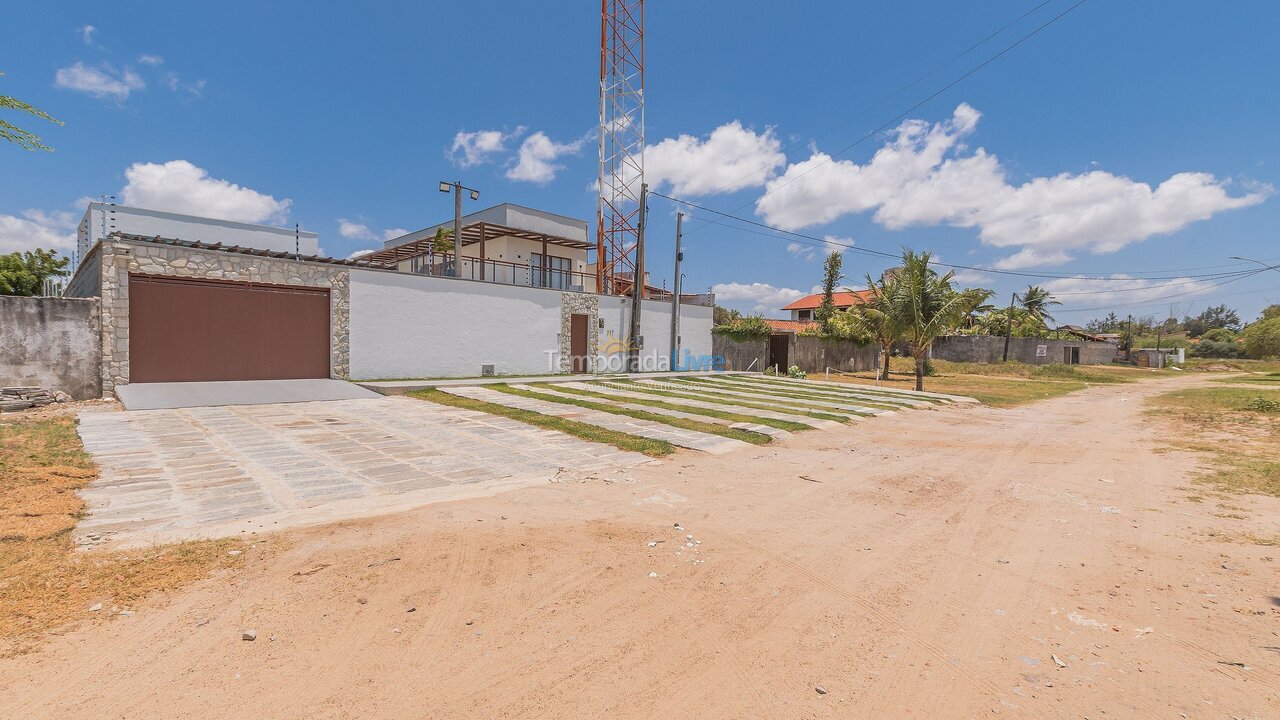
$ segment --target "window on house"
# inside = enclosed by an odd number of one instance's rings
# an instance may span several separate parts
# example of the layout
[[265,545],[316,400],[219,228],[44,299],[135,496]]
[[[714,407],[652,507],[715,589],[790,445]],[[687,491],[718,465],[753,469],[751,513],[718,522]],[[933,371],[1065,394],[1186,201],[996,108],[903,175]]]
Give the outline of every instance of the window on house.
[[545,256],[539,253],[533,253],[530,260],[532,268],[531,274],[532,284],[536,286],[560,289],[568,289],[572,284],[571,277],[572,263],[571,259],[549,255]]
[[808,321],[812,320],[812,310],[808,309],[803,309],[798,311],[797,319],[801,321]]

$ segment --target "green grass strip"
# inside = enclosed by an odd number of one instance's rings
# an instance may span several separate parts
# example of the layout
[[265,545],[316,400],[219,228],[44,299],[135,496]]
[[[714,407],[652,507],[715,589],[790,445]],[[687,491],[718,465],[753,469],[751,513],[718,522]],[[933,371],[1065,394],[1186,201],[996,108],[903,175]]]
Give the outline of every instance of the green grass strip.
[[903,404],[884,401],[867,400],[860,398],[826,395],[816,393],[806,392],[802,389],[798,392],[789,390],[768,388],[752,382],[741,383],[728,381],[718,381],[695,377],[686,377],[678,380],[696,382],[699,386],[712,387],[719,387],[723,389],[741,392],[756,392],[764,396],[834,403],[889,410],[901,410],[909,406]]
[[555,430],[593,442],[609,444],[623,450],[637,452],[654,457],[664,456],[675,452],[675,446],[664,440],[646,438],[558,417],[449,394],[435,389],[427,389],[408,393],[412,397],[448,406],[477,411],[507,418],[546,429]]
[[[741,404],[768,403],[767,408],[779,412],[794,412],[804,414],[820,413],[829,416],[835,413],[842,413],[849,416],[871,417],[874,413],[838,409],[814,404],[801,399],[778,397],[758,394],[754,397],[730,395],[715,391],[715,386],[708,384],[679,383],[697,399],[736,405]],[[638,389],[649,392],[648,385],[637,385]],[[847,422],[849,418],[844,416],[836,416],[840,422]],[[676,388],[662,387],[662,392],[670,392]],[[722,390],[730,391],[737,389],[726,387]],[[663,380],[666,382],[675,385],[674,381]]]
[[674,427],[725,437],[759,445],[767,444],[772,440],[771,436],[760,433],[728,427],[712,423],[674,417],[582,400],[519,389],[503,384],[486,385],[486,388],[513,395],[600,411],[668,425]]
[[854,390],[847,390],[811,384],[804,385],[804,380],[793,382],[771,380],[766,378],[734,376],[719,381],[736,386],[778,393],[798,393],[818,396],[822,399],[833,399],[846,400],[861,403],[877,403],[887,407],[900,408],[922,402],[929,404],[937,401],[924,398],[918,398],[878,392],[873,389],[864,391]]
[[725,377],[734,381],[758,383],[779,387],[796,387],[802,383],[810,383],[806,386],[801,385],[802,390],[808,392],[817,392],[847,395],[851,393],[883,397],[887,400],[895,401],[899,400],[939,404],[947,402],[940,398],[904,393],[890,388],[884,388],[853,383],[844,383],[838,387],[805,380],[792,381],[778,380],[768,376],[752,376],[735,375]]
[[[723,396],[711,397],[703,395],[682,393],[655,386],[639,384],[631,380],[619,380],[599,383],[601,384],[651,395],[706,402],[720,403],[757,410],[763,410],[844,423],[849,421],[849,417],[799,407],[793,408],[782,408],[752,403],[749,398],[742,398],[741,401]],[[850,413],[861,415],[861,413]]]
[[748,423],[764,425],[788,431],[801,431],[813,429],[812,426],[797,422],[749,415],[745,415],[728,411],[677,404],[655,399],[639,399],[582,389],[566,387],[560,384],[539,384],[534,387],[549,387],[560,392],[602,399],[611,403],[630,403],[712,417],[735,423]]

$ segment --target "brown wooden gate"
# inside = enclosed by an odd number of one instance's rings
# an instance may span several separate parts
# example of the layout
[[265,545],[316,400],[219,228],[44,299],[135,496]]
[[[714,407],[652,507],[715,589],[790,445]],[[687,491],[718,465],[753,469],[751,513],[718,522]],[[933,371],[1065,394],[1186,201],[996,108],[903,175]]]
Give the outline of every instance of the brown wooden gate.
[[789,349],[791,334],[775,334],[770,336],[768,367],[777,367],[779,373],[785,373],[789,368]]
[[571,314],[571,336],[570,340],[571,364],[571,373],[589,373],[588,350],[589,316],[585,314]]
[[137,275],[129,275],[129,345],[131,382],[161,382],[330,378],[330,301],[328,289]]

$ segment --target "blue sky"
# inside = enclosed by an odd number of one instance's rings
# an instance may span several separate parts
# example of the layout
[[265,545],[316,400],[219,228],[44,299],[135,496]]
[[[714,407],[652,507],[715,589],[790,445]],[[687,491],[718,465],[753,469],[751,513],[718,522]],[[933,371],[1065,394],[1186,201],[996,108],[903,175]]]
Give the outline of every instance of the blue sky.
[[[661,192],[748,218],[869,249],[927,248],[949,263],[1081,279],[1036,278],[963,271],[964,284],[995,288],[1002,297],[1031,281],[1049,284],[1063,302],[1062,322],[1107,314],[1182,314],[1225,301],[1251,320],[1266,303],[1280,302],[1280,271],[1236,279],[1195,276],[1245,269],[1228,257],[1280,258],[1279,87],[1268,79],[1280,65],[1280,5],[1259,0],[1223,4],[1162,0],[1091,0],[1014,50],[846,153],[832,156],[1074,3],[1070,1],[992,0],[981,3],[740,3],[708,0],[695,3],[648,3],[647,178]],[[21,2],[7,10],[0,93],[32,102],[66,123],[60,128],[7,112],[4,118],[41,134],[56,153],[35,153],[0,146],[0,251],[65,243],[87,199],[108,192],[144,206],[315,229],[325,250],[338,257],[376,245],[387,231],[424,227],[449,218],[452,200],[436,190],[437,180],[458,178],[483,192],[471,210],[506,201],[593,220],[599,19],[592,3],[310,3],[289,8],[237,2],[202,5]],[[768,315],[821,279],[821,247],[703,223],[712,215],[696,210],[686,225],[686,289],[714,287],[727,305]],[[670,282],[674,205],[653,199],[648,265],[656,282]],[[898,90],[1033,8],[1027,19],[903,93]],[[849,251],[844,260],[850,284],[889,265],[886,259]],[[1137,278],[1117,282],[1092,279],[1114,273]]]

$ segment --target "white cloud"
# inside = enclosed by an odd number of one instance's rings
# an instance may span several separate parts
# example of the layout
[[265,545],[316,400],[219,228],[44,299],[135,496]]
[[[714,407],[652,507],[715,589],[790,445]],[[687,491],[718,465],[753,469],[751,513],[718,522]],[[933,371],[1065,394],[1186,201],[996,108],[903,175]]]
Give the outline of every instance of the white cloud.
[[274,197],[224,180],[210,177],[207,171],[185,160],[176,160],[163,163],[135,163],[125,170],[127,183],[121,194],[123,204],[133,206],[249,223],[284,223],[288,216],[292,201],[286,199],[278,200]]
[[518,150],[516,161],[506,172],[506,177],[511,180],[532,182],[538,184],[544,184],[551,181],[563,166],[555,163],[562,155],[575,154],[579,151],[584,141],[580,139],[566,143],[558,143],[552,140],[544,133],[539,130],[526,138]]
[[87,24],[80,28],[81,37],[84,44],[87,45],[93,45],[93,37],[97,30],[95,26]]
[[645,149],[645,180],[656,190],[665,185],[677,195],[702,195],[740,190],[744,188],[764,185],[786,161],[786,157],[780,150],[781,144],[769,127],[760,133],[744,128],[738,119],[718,127],[704,139],[686,134],[663,140]]
[[832,252],[838,252],[842,253],[854,245],[854,239],[832,235],[825,235],[822,240],[822,245],[804,244],[797,242],[791,242],[785,247],[788,253],[807,260],[812,260],[818,257],[820,250],[824,259]]
[[155,66],[162,65],[165,59],[161,56],[153,54],[141,54],[138,58],[138,63],[145,65]]
[[498,155],[507,152],[506,143],[524,134],[525,128],[521,126],[509,133],[498,130],[466,131],[458,132],[455,136],[448,156],[454,164],[464,168],[488,162]]
[[355,259],[361,256],[370,254],[378,251],[378,249],[360,249],[362,250],[357,250],[350,254],[347,259]]
[[981,113],[962,103],[948,121],[932,124],[913,119],[900,125],[892,138],[865,164],[833,159],[820,151],[793,165],[766,185],[767,193],[757,201],[756,210],[767,221],[789,230],[829,222],[845,215],[874,211],[873,220],[889,229],[936,225],[976,228],[984,245],[1018,250],[996,262],[997,267],[1009,269],[1057,264],[1069,260],[1078,252],[1108,253],[1155,235],[1168,234],[1223,211],[1259,204],[1274,191],[1268,186],[1251,187],[1244,195],[1228,195],[1226,182],[1206,173],[1178,172],[1155,187],[1101,170],[1036,178],[1020,185],[1011,184],[997,157],[980,148],[970,153],[963,140],[975,131]]
[[28,251],[37,248],[53,249],[67,253],[76,246],[76,217],[69,212],[57,212],[47,213],[35,209],[23,211],[19,216],[0,214],[0,255],[18,251]]
[[803,244],[796,242],[791,242],[785,247],[788,253],[806,260],[812,260],[815,256],[815,250],[813,246]]
[[711,290],[717,297],[717,303],[744,308],[753,313],[777,313],[780,308],[808,294],[802,291],[789,288],[777,287],[764,283],[722,283],[713,285]]
[[1184,277],[1165,280],[1149,280],[1121,274],[1112,274],[1108,280],[1078,277],[1049,280],[1040,284],[1064,304],[1064,308],[1115,305],[1133,305],[1162,300],[1179,301],[1183,298],[1204,294],[1214,287],[1213,283]]
[[339,233],[343,238],[362,240],[371,240],[375,238],[375,233],[366,225],[353,222],[345,218],[338,218]]
[[404,228],[397,227],[385,229],[378,233],[366,224],[360,223],[344,218],[338,218],[338,233],[345,238],[364,241],[389,240],[408,234],[410,231]]
[[847,250],[855,244],[852,238],[829,235],[823,236],[823,251],[828,254],[832,252],[843,252]]
[[146,85],[141,77],[129,69],[118,71],[110,65],[105,63],[98,67],[89,67],[78,61],[71,66],[58,69],[55,74],[55,87],[84,93],[96,98],[107,98],[120,102],[126,100],[132,92],[145,89]]

